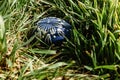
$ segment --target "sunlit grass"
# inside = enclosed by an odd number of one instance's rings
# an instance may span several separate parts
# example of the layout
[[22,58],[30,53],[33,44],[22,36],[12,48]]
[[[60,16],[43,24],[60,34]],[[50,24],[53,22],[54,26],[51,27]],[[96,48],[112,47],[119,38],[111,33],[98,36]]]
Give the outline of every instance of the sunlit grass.
[[[21,80],[36,79],[42,80],[44,79],[48,80],[67,79],[104,79],[108,79],[109,77],[114,78],[119,78],[119,73],[120,65],[119,67],[120,57],[120,41],[119,37],[120,29],[120,7],[119,0],[66,0],[68,1],[62,0],[2,0],[0,3],[0,62],[0,79],[17,79]],[[34,28],[36,22],[40,18],[48,17],[49,16],[55,16],[64,19],[72,25],[71,39],[64,43],[60,46],[48,45],[44,45],[39,38],[35,43],[34,41],[35,35],[28,38],[28,34],[30,30]],[[114,73],[114,75],[111,74]]]

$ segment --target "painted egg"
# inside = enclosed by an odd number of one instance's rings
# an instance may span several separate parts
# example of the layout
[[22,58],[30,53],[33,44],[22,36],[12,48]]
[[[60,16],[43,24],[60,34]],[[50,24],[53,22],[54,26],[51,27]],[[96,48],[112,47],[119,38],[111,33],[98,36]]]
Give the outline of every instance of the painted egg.
[[72,26],[64,20],[60,19],[61,18],[51,17],[47,17],[45,18],[44,18],[38,21],[37,24],[37,29],[38,35],[41,39],[42,38],[43,41],[47,43],[52,43],[57,44],[58,42],[62,42],[66,40],[67,37],[69,39],[71,35],[71,30]]

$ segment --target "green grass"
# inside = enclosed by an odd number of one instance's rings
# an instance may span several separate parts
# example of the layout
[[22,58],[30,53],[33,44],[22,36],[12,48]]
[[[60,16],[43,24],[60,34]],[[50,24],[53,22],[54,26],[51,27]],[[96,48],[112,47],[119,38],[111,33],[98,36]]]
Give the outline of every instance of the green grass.
[[[57,80],[58,78],[69,79],[111,79],[120,79],[120,73],[119,71],[120,67],[120,37],[119,39],[120,31],[120,1],[118,0],[2,0],[0,3],[0,79],[4,80],[5,79],[10,79],[15,80],[13,79],[26,80],[33,79],[44,80],[42,79],[49,80]],[[35,35],[28,38],[29,31],[35,27],[36,21],[40,19],[49,16],[55,16],[63,19],[72,24],[71,39],[66,42],[61,45],[63,46],[46,45],[42,46],[44,43],[39,39],[35,42],[33,42]]]

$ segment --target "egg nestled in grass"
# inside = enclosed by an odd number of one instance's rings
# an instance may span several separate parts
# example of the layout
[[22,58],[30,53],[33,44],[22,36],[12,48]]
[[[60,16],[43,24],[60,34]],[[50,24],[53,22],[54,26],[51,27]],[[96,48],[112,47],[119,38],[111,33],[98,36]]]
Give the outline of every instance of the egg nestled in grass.
[[61,42],[66,41],[67,37],[69,39],[71,35],[71,30],[72,26],[64,20],[60,19],[61,18],[51,17],[47,17],[42,19],[41,19],[37,22],[36,27],[37,25],[37,33],[39,34],[37,34],[39,38],[41,38],[44,42],[48,44],[52,44],[53,43],[54,44],[63,43]]

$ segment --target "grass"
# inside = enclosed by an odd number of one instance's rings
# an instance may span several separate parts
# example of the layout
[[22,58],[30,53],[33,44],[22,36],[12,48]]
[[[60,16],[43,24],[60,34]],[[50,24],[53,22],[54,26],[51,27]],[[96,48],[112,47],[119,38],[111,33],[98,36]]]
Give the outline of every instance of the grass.
[[[28,1],[22,0],[2,0],[0,3],[0,60],[0,79],[4,80],[5,79],[20,80],[35,79],[42,80],[47,79],[45,80],[70,79],[119,79],[120,77],[120,49],[119,51],[120,45],[120,40],[119,36],[120,32],[120,4],[119,0],[65,0],[67,1],[61,0],[26,0]],[[64,43],[60,46],[48,45],[46,44],[43,46],[42,40],[38,39],[35,43],[34,41],[35,35],[28,38],[29,31],[35,27],[35,23],[40,19],[49,16],[55,16],[64,19],[72,25],[71,39]]]

